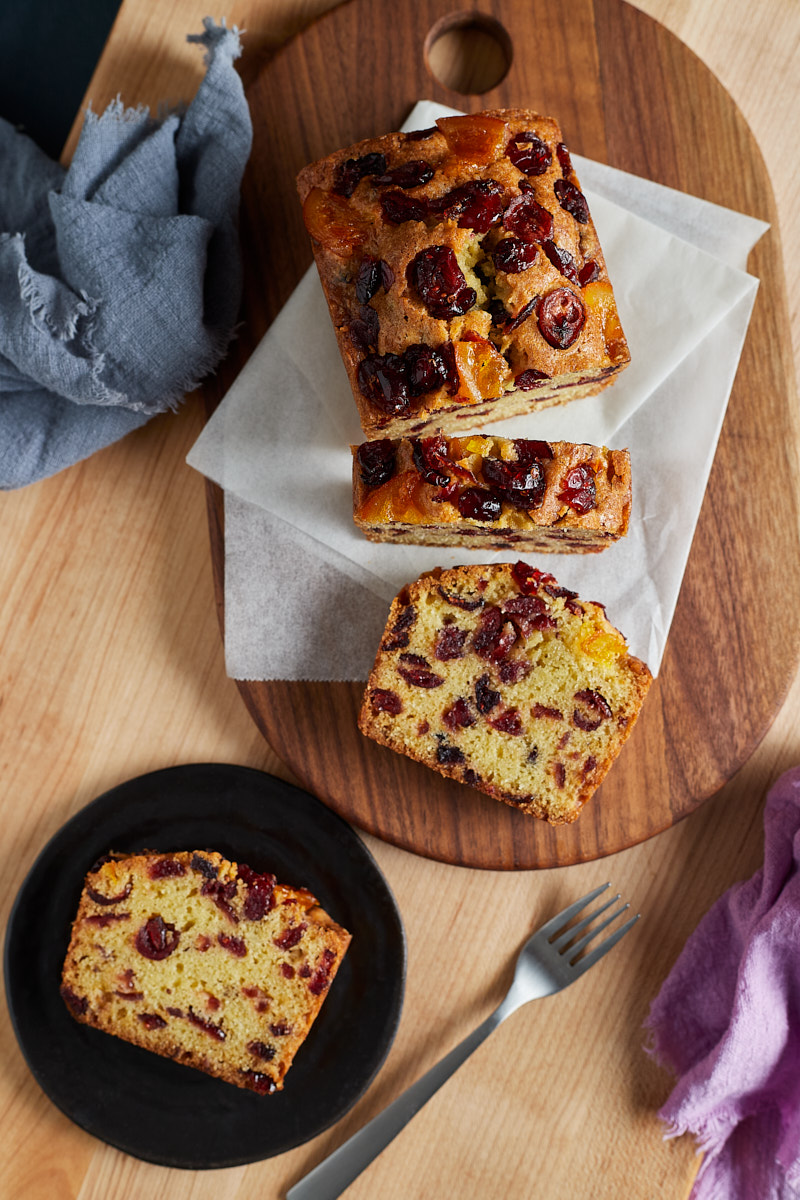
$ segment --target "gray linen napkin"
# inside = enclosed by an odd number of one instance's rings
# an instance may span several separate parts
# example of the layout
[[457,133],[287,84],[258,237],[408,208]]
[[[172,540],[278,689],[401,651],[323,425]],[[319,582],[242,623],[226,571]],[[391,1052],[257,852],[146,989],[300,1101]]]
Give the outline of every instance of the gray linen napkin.
[[205,33],[187,38],[206,46],[206,75],[188,109],[155,120],[146,108],[125,109],[118,99],[100,116],[88,111],[72,164],[66,170],[46,157],[33,142],[0,119],[0,488],[13,489],[53,474],[113,442],[154,415],[173,407],[222,359],[234,331],[241,292],[241,266],[237,227],[239,188],[253,133],[241,81],[232,63],[241,53],[238,32],[205,18]]

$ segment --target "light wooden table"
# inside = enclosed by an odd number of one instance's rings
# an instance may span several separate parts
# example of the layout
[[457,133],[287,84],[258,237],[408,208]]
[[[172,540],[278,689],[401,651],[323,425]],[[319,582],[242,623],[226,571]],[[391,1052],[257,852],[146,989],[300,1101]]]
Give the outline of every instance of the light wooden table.
[[[639,847],[597,863],[556,871],[495,874],[433,864],[366,837],[399,900],[409,939],[409,966],[405,1007],[396,1042],[375,1084],[341,1123],[304,1147],[259,1164],[207,1174],[170,1171],[127,1158],[74,1127],[40,1092],[24,1064],[2,1007],[0,1085],[1,1195],[16,1198],[271,1200],[370,1118],[488,1013],[504,991],[511,955],[535,923],[608,877],[645,916],[614,954],[570,991],[519,1012],[497,1032],[350,1190],[347,1196],[391,1200],[412,1198],[630,1200],[685,1198],[698,1163],[689,1139],[664,1143],[656,1113],[672,1082],[643,1052],[642,1020],[689,932],[722,891],[761,864],[763,796],[777,774],[800,759],[800,680],[795,682],[773,727],[738,777],[687,821]],[[225,670],[212,588],[203,480],[183,462],[204,421],[201,404],[192,396],[177,415],[160,417],[127,439],[51,480],[3,497],[0,567],[0,759],[2,763],[0,899],[4,919],[26,871],[44,843],[72,813],[109,787],[143,772],[178,763],[215,760],[249,765],[287,777],[281,763],[259,736]],[[797,362],[800,358],[800,182],[795,163],[800,112],[800,81],[797,74],[800,9],[794,0],[642,0],[640,6],[688,42],[727,86],[754,130],[772,176],[780,218]],[[202,75],[201,54],[183,41],[209,9],[197,0],[125,0],[86,98],[98,109],[120,91],[126,103],[189,99]],[[234,0],[225,15],[247,30],[248,64],[328,6],[330,0]]]

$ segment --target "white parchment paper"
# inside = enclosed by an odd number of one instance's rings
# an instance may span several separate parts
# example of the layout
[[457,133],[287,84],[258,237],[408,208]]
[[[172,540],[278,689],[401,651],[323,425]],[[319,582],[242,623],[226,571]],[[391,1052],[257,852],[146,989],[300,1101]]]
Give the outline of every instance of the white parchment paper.
[[[745,270],[748,252],[768,227],[762,222],[573,155],[573,161],[597,226],[633,362],[605,393],[485,428],[504,436],[592,442],[631,450],[635,503],[628,537],[597,555],[521,556],[546,568],[585,598],[602,601],[634,652],[658,670],[757,287]],[[225,639],[227,673],[238,679],[365,679],[371,666],[390,602],[402,585],[433,566],[508,559],[509,553],[373,544],[361,537],[352,520],[350,443],[364,440],[316,271],[313,267],[304,277],[192,448],[187,461],[225,489],[226,562]],[[450,110],[425,103],[416,107],[404,128],[422,128]]]

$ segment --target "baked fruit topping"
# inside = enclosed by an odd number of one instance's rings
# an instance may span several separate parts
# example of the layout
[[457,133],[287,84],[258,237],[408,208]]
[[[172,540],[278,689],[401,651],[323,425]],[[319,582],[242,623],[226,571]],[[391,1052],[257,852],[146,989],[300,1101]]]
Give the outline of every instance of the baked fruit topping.
[[610,768],[635,724],[653,677],[644,663],[629,654],[623,636],[609,623],[601,604],[582,601],[550,574],[523,563],[437,569],[404,588],[391,607],[387,630],[392,631],[402,613],[414,613],[406,623],[407,645],[399,650],[386,636],[378,652],[360,711],[359,729],[374,741],[553,825],[575,820]]
[[474,435],[462,437],[436,436],[397,440],[383,439],[353,447],[354,520],[369,540],[536,551],[597,552],[627,533],[631,503],[631,478],[628,452],[578,444]]
[[[527,110],[495,110],[442,120],[421,134],[390,134],[338,152],[305,168],[297,178],[304,216],[363,429],[369,438],[451,432],[472,428],[599,391],[611,382],[630,358],[591,214],[556,121]],[[475,370],[470,341],[485,343],[481,360],[492,368]]]

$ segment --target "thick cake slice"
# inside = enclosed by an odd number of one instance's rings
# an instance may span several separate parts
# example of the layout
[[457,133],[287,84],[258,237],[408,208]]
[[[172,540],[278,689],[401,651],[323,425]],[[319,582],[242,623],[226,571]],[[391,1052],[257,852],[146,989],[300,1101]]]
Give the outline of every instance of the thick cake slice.
[[86,877],[62,974],[62,997],[76,1019],[142,1047],[260,1094],[282,1089],[284,1077],[318,1013],[349,944],[351,936],[321,909],[310,892],[278,884],[272,874],[258,874],[211,851],[111,856],[95,865]]
[[627,450],[615,451],[590,445],[475,436],[371,441],[353,448],[354,521],[371,541],[494,548],[514,548],[520,551],[597,552],[627,533],[631,503],[630,459]]
[[633,727],[653,678],[645,664],[628,653],[624,637],[608,622],[601,604],[579,600],[575,593],[559,586],[552,575],[520,563],[435,570],[405,588],[394,602],[361,708],[358,728],[375,741],[552,824],[573,821],[604,778]]
[[630,357],[594,224],[556,121],[528,110],[493,110],[473,115],[443,118],[422,133],[393,133],[343,149],[302,169],[297,184],[321,279],[363,427],[368,438],[458,432],[601,391],[629,361]]

